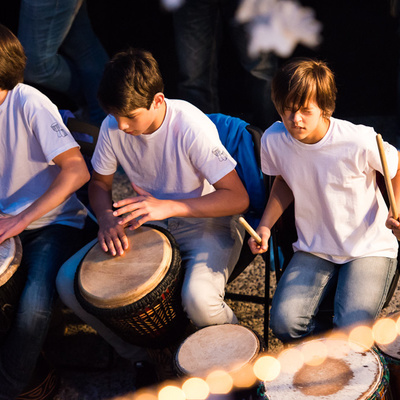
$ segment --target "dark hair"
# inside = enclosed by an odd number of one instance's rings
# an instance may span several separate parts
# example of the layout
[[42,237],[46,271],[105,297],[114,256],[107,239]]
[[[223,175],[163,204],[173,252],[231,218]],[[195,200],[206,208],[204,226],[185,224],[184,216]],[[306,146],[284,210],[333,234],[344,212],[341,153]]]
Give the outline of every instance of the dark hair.
[[117,53],[106,65],[99,87],[98,94],[98,98],[102,107],[107,113],[127,116],[134,110],[138,108],[145,108],[149,110],[156,94],[164,90],[163,80],[160,72],[158,64],[150,52],[143,50],[130,48],[125,51]]
[[285,109],[289,107],[295,107],[295,111],[304,106],[311,100],[315,100],[318,106],[322,110],[324,118],[329,118],[335,110],[337,90],[333,73],[323,61],[314,60],[310,58],[296,58],[283,65],[272,80],[271,92],[272,100],[279,114],[283,114]]
[[26,56],[23,48],[17,37],[6,27],[0,23],[0,89],[5,90],[11,90],[19,83],[23,82],[26,63]]

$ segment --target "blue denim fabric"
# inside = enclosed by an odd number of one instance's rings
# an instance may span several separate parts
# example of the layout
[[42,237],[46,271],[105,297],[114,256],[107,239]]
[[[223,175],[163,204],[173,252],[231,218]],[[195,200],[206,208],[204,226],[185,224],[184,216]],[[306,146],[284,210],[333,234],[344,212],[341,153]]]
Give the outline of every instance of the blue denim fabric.
[[309,253],[301,252],[296,252],[286,269],[279,282],[272,301],[271,314],[271,330],[283,343],[303,338],[311,334],[321,333],[321,328],[315,318],[321,303],[328,293],[334,290],[334,310],[333,325],[338,328],[344,328],[359,323],[369,323],[377,317],[383,306],[396,269],[397,260],[384,257],[370,257],[360,258],[341,265],[330,262]]
[[85,0],[21,0],[18,36],[25,50],[27,57],[27,64],[25,72],[25,78],[28,83],[41,85],[46,88],[66,94],[76,101],[79,105],[88,109],[91,122],[100,125],[105,115],[100,107],[96,97],[99,84],[108,55],[92,29]]
[[[233,269],[239,256],[243,241],[244,232],[236,217],[222,217],[218,218],[172,218],[162,221],[151,222],[151,224],[157,225],[169,230],[177,241],[185,270],[185,274],[182,292],[182,301],[184,309],[194,324],[200,327],[209,325],[229,323],[237,323],[237,319],[232,310],[224,301],[224,293],[227,280]],[[98,319],[84,310],[77,300],[74,290],[74,277],[79,264],[95,241],[93,241],[75,254],[62,266],[58,274],[56,284],[61,300],[83,320],[94,328],[105,340],[109,342],[120,356],[133,361],[138,359],[141,349],[136,346],[121,339]]]
[[[242,66],[253,78],[249,89],[254,117],[246,121],[265,129],[276,120],[275,110],[270,97],[270,85],[272,78],[276,71],[276,57],[271,53],[265,53],[256,58],[248,57],[248,44],[249,40],[245,25],[240,25],[233,20],[239,0],[186,0],[183,5],[174,13],[174,31],[180,74],[178,87],[179,91],[179,97],[190,102],[206,113],[216,113],[221,112],[218,90],[219,84],[218,80],[219,60],[222,37],[224,26],[228,27],[229,38],[233,43]],[[237,86],[237,81],[231,83]]]
[[34,230],[26,230],[19,235],[22,243],[23,255],[19,268],[27,269],[27,280],[18,307],[15,319],[8,334],[0,345],[0,399],[12,399],[22,392],[27,384],[33,372],[48,330],[54,300],[56,292],[55,285],[56,276],[61,264],[84,244],[84,230],[57,224]]

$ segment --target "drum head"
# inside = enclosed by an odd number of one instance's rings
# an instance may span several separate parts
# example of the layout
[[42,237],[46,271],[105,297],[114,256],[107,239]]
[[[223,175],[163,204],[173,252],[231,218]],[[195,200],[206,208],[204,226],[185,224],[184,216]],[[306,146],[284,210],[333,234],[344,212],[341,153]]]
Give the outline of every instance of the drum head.
[[230,324],[209,326],[201,329],[190,336],[182,343],[177,352],[175,358],[175,364],[180,373],[184,375],[203,376],[213,370],[220,369],[229,372],[237,371],[249,363],[255,360],[260,350],[260,343],[257,337],[251,330],[239,325]]
[[127,230],[130,246],[122,256],[112,256],[102,250],[98,243],[89,251],[82,263],[79,273],[78,284],[81,295],[91,304],[100,308],[114,308],[131,304],[143,297],[157,286],[162,280],[167,272],[171,262],[172,248],[168,239],[161,231],[143,226],[133,231]]
[[22,256],[22,247],[21,242],[18,236],[7,239],[0,244],[0,287],[7,282],[18,268],[20,264]]
[[[372,399],[375,393],[380,391],[385,371],[383,363],[377,353],[373,350],[355,349],[349,346],[347,341],[339,339],[316,339],[290,349],[293,357],[296,353],[296,359],[288,357],[281,359],[281,371],[275,381],[264,383],[268,400],[308,400],[320,398],[331,400]],[[311,365],[301,362],[302,357],[305,353],[306,346],[310,344],[325,345],[325,350],[318,353],[327,355],[323,362],[317,365]],[[293,365],[298,364],[297,368],[293,371]]]

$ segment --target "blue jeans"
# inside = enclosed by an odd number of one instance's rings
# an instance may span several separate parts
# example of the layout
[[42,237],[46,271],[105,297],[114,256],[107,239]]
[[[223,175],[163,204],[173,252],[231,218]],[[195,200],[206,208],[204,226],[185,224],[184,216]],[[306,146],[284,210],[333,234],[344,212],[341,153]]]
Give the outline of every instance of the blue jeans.
[[21,393],[27,384],[34,370],[48,331],[53,304],[56,293],[55,286],[56,275],[63,262],[67,259],[84,244],[84,230],[57,224],[33,230],[26,230],[19,235],[22,243],[23,255],[19,268],[25,269],[27,273],[27,279],[18,306],[15,318],[8,333],[0,347],[0,400],[12,399]]
[[25,50],[27,57],[27,64],[25,72],[25,78],[28,83],[36,84],[68,95],[82,107],[87,107],[91,122],[100,125],[105,115],[97,100],[97,91],[104,67],[108,59],[108,55],[92,29],[85,0],[22,0],[20,6],[19,27],[18,36]]
[[271,328],[276,337],[285,342],[303,338],[311,334],[322,333],[315,317],[324,298],[333,288],[334,296],[333,325],[338,328],[344,328],[360,323],[369,323],[377,317],[383,306],[396,269],[397,260],[384,257],[369,257],[361,258],[339,265],[305,252],[296,252],[278,283],[272,302],[271,313]]
[[[239,0],[186,0],[182,6],[174,14],[174,31],[180,74],[178,87],[179,91],[179,97],[190,102],[206,113],[216,113],[221,112],[218,90],[219,86],[218,77],[220,50],[224,25],[229,29],[229,39],[234,45],[241,65],[250,75],[248,89],[251,105],[254,115],[248,122],[265,129],[276,120],[277,115],[270,97],[270,86],[272,78],[276,71],[277,60],[272,53],[264,53],[255,58],[249,57],[248,52],[249,37],[245,25],[240,25],[233,20]],[[238,93],[238,102],[242,96]],[[238,81],[231,84],[237,85]]]
[[[229,323],[237,323],[237,319],[232,310],[224,301],[224,293],[227,280],[237,261],[242,246],[244,233],[238,222],[237,218],[223,217],[219,218],[171,218],[164,221],[150,222],[167,229],[171,232],[178,244],[185,272],[182,294],[182,302],[185,311],[194,324],[200,327],[211,325]],[[94,328],[105,340],[109,342],[120,356],[133,361],[138,359],[140,352],[138,347],[121,339],[94,316],[86,312],[80,305],[76,298],[74,290],[74,278],[77,267],[95,241],[93,241],[75,254],[61,267],[57,277],[57,289],[63,302],[70,308],[83,320]]]

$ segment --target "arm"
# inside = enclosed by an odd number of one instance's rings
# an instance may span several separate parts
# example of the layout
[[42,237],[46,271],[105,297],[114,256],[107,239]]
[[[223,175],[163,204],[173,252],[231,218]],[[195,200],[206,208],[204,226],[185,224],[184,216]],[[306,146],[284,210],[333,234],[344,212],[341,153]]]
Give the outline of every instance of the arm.
[[30,224],[44,215],[65,201],[77,190],[89,180],[90,175],[79,149],[75,147],[64,152],[54,158],[54,163],[60,167],[60,171],[56,178],[44,194],[18,215],[5,217],[0,219],[0,243],[8,238],[19,234]]
[[[249,197],[236,171],[232,171],[213,185],[216,190],[209,194],[195,198],[176,200],[161,200],[155,198],[140,188],[133,184],[131,184],[139,196],[122,200],[113,205],[119,209],[114,212],[115,217],[127,213],[131,213],[121,219],[120,224],[131,222],[134,229],[148,221],[161,220],[171,217],[193,217],[197,218],[208,217],[216,217],[232,215],[244,212],[248,208],[249,202]],[[140,222],[134,219],[141,217]]]
[[277,176],[274,181],[268,201],[259,225],[256,230],[262,240],[261,245],[258,245],[253,238],[250,238],[248,242],[250,248],[253,254],[261,254],[268,250],[268,243],[271,233],[271,229],[286,209],[292,202],[294,199],[292,191],[281,176]]
[[[400,168],[400,154],[398,151],[398,156],[399,158],[397,170],[396,174],[392,180],[391,180],[393,188],[393,191],[397,207],[398,213],[400,209],[400,172],[399,174]],[[400,240],[400,224],[399,220],[392,217],[391,210],[389,210],[389,214],[386,222],[386,226],[387,228],[392,230],[397,239]]]
[[111,182],[105,182],[105,177],[99,182],[99,174],[94,174],[90,186],[90,198],[96,198],[96,203],[91,203],[100,224],[99,239],[104,251],[110,250],[112,255],[123,254],[123,250],[128,247],[128,240],[122,229],[129,223],[132,230],[149,221],[161,220],[171,217],[215,217],[232,215],[244,212],[249,206],[249,197],[236,171],[232,171],[213,185],[216,190],[209,194],[196,198],[177,200],[161,200],[154,197],[149,193],[132,183],[132,185],[138,196],[133,197],[118,201],[113,206],[119,209],[112,213],[111,194]]
[[110,252],[113,256],[117,255],[122,255],[129,245],[128,239],[125,233],[124,226],[119,224],[120,218],[113,215],[112,198],[112,186],[114,174],[108,175],[103,175],[99,174],[95,171],[93,171],[88,190],[90,203],[95,214],[99,225],[98,239],[100,245],[105,252]]

